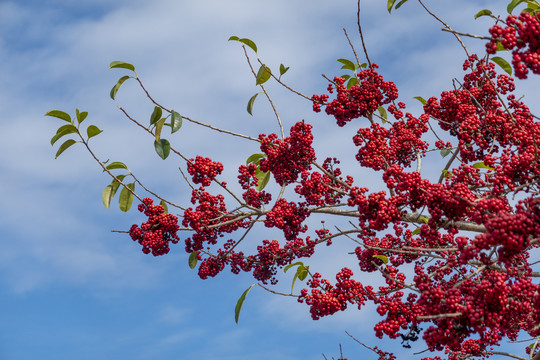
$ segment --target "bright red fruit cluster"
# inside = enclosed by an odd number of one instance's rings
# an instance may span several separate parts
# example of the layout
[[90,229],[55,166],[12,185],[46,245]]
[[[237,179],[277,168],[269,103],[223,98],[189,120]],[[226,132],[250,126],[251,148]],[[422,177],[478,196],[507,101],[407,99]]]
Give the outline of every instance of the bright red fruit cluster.
[[513,57],[512,62],[516,78],[525,79],[530,69],[535,74],[540,74],[540,13],[534,15],[527,12],[522,12],[519,16],[511,15],[506,18],[506,27],[499,25],[494,25],[489,31],[493,39],[486,45],[487,53],[494,54],[497,50],[497,43],[500,42],[505,49],[512,50]]
[[139,242],[143,246],[142,251],[146,254],[151,253],[155,256],[167,254],[170,250],[169,246],[169,242],[176,244],[179,240],[177,233],[179,229],[177,217],[171,214],[165,213],[163,206],[159,205],[153,205],[153,200],[149,198],[145,198],[142,204],[139,203],[138,210],[144,213],[148,218],[147,222],[142,223],[140,227],[135,224],[131,226],[129,233],[132,239]]
[[198,156],[194,159],[190,159],[190,161],[187,166],[189,174],[193,176],[193,182],[197,184],[201,184],[204,186],[209,186],[214,178],[218,175],[223,171],[223,165],[219,162],[215,162],[208,158]]

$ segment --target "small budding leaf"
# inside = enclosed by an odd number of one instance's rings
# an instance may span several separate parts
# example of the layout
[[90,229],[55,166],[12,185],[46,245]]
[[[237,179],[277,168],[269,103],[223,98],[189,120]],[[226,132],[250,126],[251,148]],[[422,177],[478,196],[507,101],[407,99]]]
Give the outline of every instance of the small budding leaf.
[[128,75],[121,77],[118,81],[113,87],[110,92],[110,95],[111,99],[115,100],[116,95],[118,91],[121,86],[126,80],[130,78],[130,76],[126,76]]
[[235,321],[238,325],[238,321],[241,310],[246,297],[249,292],[253,286],[257,285],[255,284],[254,284],[249,287],[249,288],[245,290],[238,300],[235,309]]
[[428,224],[429,220],[429,219],[424,216],[421,216],[420,219],[426,224]]
[[256,94],[252,96],[248,102],[247,107],[247,111],[250,115],[254,115],[252,113],[254,102],[259,93],[256,93]]
[[83,122],[86,118],[88,116],[88,112],[80,112],[79,109],[76,109],[76,117],[78,121],[79,124]]
[[255,175],[258,179],[258,184],[256,187],[256,191],[261,191],[265,188],[269,181],[270,177],[270,173],[269,171],[265,172],[262,172],[259,167],[258,169],[257,167],[255,174]]
[[198,251],[195,251],[191,252],[189,257],[188,260],[188,264],[191,269],[193,269],[196,267],[198,260]]
[[72,139],[68,139],[70,140],[65,141],[59,148],[56,154],[55,159],[67,149],[71,146],[76,143],[76,141]]
[[46,113],[45,116],[49,116],[58,118],[64,120],[68,122],[72,122],[70,115],[62,111],[58,110],[51,110]]
[[155,123],[161,119],[162,114],[162,110],[160,107],[156,106],[155,107],[151,116],[150,121],[150,125],[154,125]]
[[133,201],[134,196],[133,195],[132,191],[134,191],[135,187],[135,183],[130,183],[125,186],[120,193],[119,198],[119,207],[121,211],[126,212],[131,208]]
[[289,67],[286,67],[282,64],[280,64],[280,76],[284,75],[289,69]]
[[98,127],[94,125],[90,125],[87,129],[88,140],[89,139],[99,134],[103,131],[98,128]]
[[474,19],[478,19],[480,17],[484,16],[488,16],[492,14],[492,12],[488,9],[483,9],[474,15]]
[[113,162],[107,166],[106,167],[107,170],[120,169],[125,169],[129,171],[128,167],[123,163],[121,162]]
[[160,139],[159,141],[154,141],[154,143],[155,149],[158,155],[164,160],[169,156],[170,152],[170,144],[168,140],[164,139]]
[[[388,12],[391,13],[391,11],[393,7],[396,0],[388,0],[387,5]],[[397,9],[403,5],[407,0],[401,0],[395,7],[395,9]]]
[[383,261],[384,264],[387,264],[389,260],[388,259],[385,255],[373,255],[374,258],[377,258]]
[[266,154],[262,154],[256,153],[248,157],[248,158],[246,161],[246,165],[248,165],[250,163],[254,163],[258,165],[260,160],[261,159],[266,157]]
[[168,212],[168,207],[166,202],[162,200],[161,199],[160,204],[163,208],[164,209],[164,213],[167,214]]
[[510,64],[504,59],[500,57],[495,57],[491,58],[491,62],[492,61],[501,67],[504,71],[510,75],[512,75],[512,68]]
[[264,83],[269,80],[271,76],[271,69],[263,64],[259,69],[256,78],[256,85],[260,85]]
[[133,65],[122,61],[112,61],[110,64],[109,68],[111,69],[114,68],[120,68],[129,69],[127,70],[135,71],[135,69]]
[[440,154],[442,157],[443,158],[450,154],[451,152],[451,150],[449,149],[442,149],[440,152]]
[[419,101],[424,105],[428,104],[427,103],[427,102],[424,98],[420,96],[417,96],[413,98]]
[[182,126],[182,116],[177,112],[173,110],[172,109],[171,116],[171,134],[177,132]]
[[345,74],[343,75],[340,76],[340,77],[346,80],[350,79],[351,77],[351,75]]
[[257,53],[257,47],[255,43],[251,40],[246,38],[240,38],[237,36],[231,36],[229,39],[229,41],[238,41],[248,46],[256,53]]

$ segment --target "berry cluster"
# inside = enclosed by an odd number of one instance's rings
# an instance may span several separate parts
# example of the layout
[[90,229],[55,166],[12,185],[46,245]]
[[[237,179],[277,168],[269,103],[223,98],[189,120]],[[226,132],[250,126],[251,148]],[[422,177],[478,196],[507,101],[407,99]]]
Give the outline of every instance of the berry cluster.
[[204,186],[209,186],[216,176],[220,174],[223,170],[223,166],[222,163],[213,161],[209,158],[205,158],[198,155],[195,159],[191,159],[187,166],[189,174],[193,176],[193,182],[197,184],[201,184]]
[[513,57],[512,62],[516,78],[525,79],[530,69],[535,74],[540,74],[540,12],[534,15],[527,12],[522,12],[519,16],[511,15],[506,18],[506,27],[497,24],[488,30],[492,37],[491,41],[487,43],[486,47],[488,54],[494,54],[497,50],[497,43],[500,42],[505,49],[512,50]]
[[145,198],[142,204],[139,203],[138,210],[144,213],[148,218],[147,222],[142,223],[140,227],[136,224],[132,225],[129,231],[132,240],[137,241],[143,246],[142,251],[146,254],[152,252],[152,255],[157,256],[166,254],[170,251],[169,242],[176,244],[179,240],[177,233],[179,229],[177,217],[171,214],[165,214],[163,206],[159,205],[153,205],[153,200],[149,198]]

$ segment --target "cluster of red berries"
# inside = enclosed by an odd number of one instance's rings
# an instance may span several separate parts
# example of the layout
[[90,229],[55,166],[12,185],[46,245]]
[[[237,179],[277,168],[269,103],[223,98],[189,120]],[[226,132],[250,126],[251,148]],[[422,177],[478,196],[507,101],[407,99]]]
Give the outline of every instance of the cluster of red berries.
[[209,158],[205,158],[198,155],[195,159],[190,159],[187,168],[189,173],[193,178],[193,182],[197,184],[201,184],[204,186],[209,186],[215,177],[223,172],[223,167],[222,163],[213,161]]
[[306,207],[299,206],[294,202],[289,202],[285,199],[281,197],[275,204],[271,211],[267,213],[264,223],[266,227],[274,227],[283,230],[285,239],[292,240],[296,238],[300,232],[304,232],[307,230],[307,226],[303,225],[304,220],[309,216],[309,212]]
[[245,191],[242,196],[244,200],[249,205],[257,208],[261,208],[264,205],[268,204],[271,200],[271,194],[264,191],[260,191],[260,192],[253,188],[258,185],[258,177],[256,176],[257,168],[257,164],[251,163],[247,165],[240,165],[239,170],[240,175],[238,176],[239,182],[241,186]]
[[167,254],[170,250],[169,246],[169,242],[176,244],[179,240],[177,233],[179,229],[177,217],[171,214],[165,213],[163,206],[159,205],[153,205],[153,200],[149,198],[145,198],[142,204],[139,203],[138,210],[144,213],[148,218],[147,222],[142,223],[140,227],[136,224],[132,225],[129,231],[132,240],[137,241],[143,246],[142,251],[146,254],[151,253],[155,256]]
[[[326,104],[326,113],[335,117],[339,126],[343,126],[353,119],[368,115],[374,112],[380,106],[389,103],[398,98],[398,93],[396,85],[392,82],[388,82],[384,81],[382,76],[376,71],[378,65],[373,63],[371,68],[365,69],[356,75],[360,83],[347,89],[344,78],[337,77],[333,78],[336,85],[337,95],[336,99]],[[319,112],[321,103],[327,101],[329,95],[313,95],[312,99],[314,111]],[[333,89],[329,88],[330,92]]]
[[494,54],[497,50],[497,43],[500,42],[505,49],[512,50],[513,57],[512,62],[516,78],[525,79],[530,69],[535,74],[540,74],[540,12],[534,15],[527,12],[522,12],[519,16],[511,15],[506,18],[506,27],[497,24],[488,30],[492,37],[491,41],[487,43],[486,47],[488,54]]
[[281,141],[276,134],[271,134],[267,136],[264,133],[259,135],[261,151],[268,156],[260,160],[260,170],[264,172],[269,171],[273,174],[276,181],[279,185],[289,184],[295,181],[300,173],[311,168],[311,163],[316,159],[314,150],[311,145],[313,140],[313,136],[311,132],[312,126],[301,121],[295,124],[291,129],[290,136]]

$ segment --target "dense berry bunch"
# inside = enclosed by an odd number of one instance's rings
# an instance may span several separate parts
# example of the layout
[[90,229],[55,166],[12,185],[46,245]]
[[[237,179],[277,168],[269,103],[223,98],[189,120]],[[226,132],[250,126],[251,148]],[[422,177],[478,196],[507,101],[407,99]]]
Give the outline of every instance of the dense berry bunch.
[[512,62],[516,78],[525,79],[530,69],[535,74],[540,74],[540,13],[534,15],[527,12],[522,12],[519,16],[511,15],[506,18],[506,27],[496,24],[489,31],[492,37],[491,41],[487,43],[486,48],[488,53],[493,54],[497,51],[497,43],[500,42],[505,49],[512,50],[513,57]]
[[[373,113],[380,106],[389,103],[398,98],[398,93],[397,88],[393,82],[388,82],[384,81],[382,76],[375,70],[378,68],[377,64],[372,64],[372,68],[364,69],[357,76],[360,84],[352,86],[349,90],[344,84],[346,79],[335,77],[334,81],[336,85],[337,97],[332,101],[326,105],[326,113],[335,117],[339,126],[343,126],[353,119]],[[314,95],[312,98],[314,111],[320,111],[320,103],[328,99],[328,95]]]
[[193,182],[197,184],[201,184],[204,186],[209,186],[214,178],[218,175],[223,171],[223,165],[219,162],[215,162],[208,158],[198,156],[194,159],[190,159],[190,161],[187,166],[189,174],[193,176]]
[[304,232],[307,230],[307,226],[303,225],[303,221],[309,216],[309,212],[305,207],[299,206],[294,202],[289,202],[285,199],[282,198],[277,201],[271,211],[266,215],[266,219],[264,223],[266,227],[274,227],[283,230],[285,239],[292,240],[296,238],[300,232]]
[[311,145],[314,137],[311,133],[312,126],[303,122],[297,122],[291,129],[290,136],[281,141],[275,133],[268,136],[264,134],[258,135],[261,142],[260,150],[268,156],[260,160],[260,169],[264,172],[269,171],[273,174],[276,181],[279,185],[289,184],[295,181],[300,173],[311,168],[311,162],[315,160],[315,153]]
[[177,233],[179,229],[177,217],[171,214],[165,214],[163,206],[159,205],[153,205],[153,200],[149,198],[145,198],[142,204],[139,203],[138,210],[144,213],[148,218],[147,222],[142,223],[140,227],[136,224],[132,225],[129,232],[132,239],[139,242],[143,246],[142,251],[146,254],[151,252],[155,256],[167,254],[170,250],[169,246],[169,242],[176,244],[179,240]]

